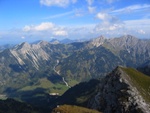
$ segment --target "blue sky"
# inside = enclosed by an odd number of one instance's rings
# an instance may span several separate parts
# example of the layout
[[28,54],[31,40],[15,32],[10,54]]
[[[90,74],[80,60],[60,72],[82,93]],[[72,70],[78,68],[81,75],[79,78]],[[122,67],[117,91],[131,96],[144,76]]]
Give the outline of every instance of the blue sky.
[[99,37],[97,36],[103,35],[108,38],[121,36],[123,35],[130,34],[135,36],[139,38],[150,38],[150,0],[0,0],[0,43],[17,43],[26,41],[31,42],[38,40],[51,40],[52,38],[61,39],[65,38],[76,39],[81,39]]

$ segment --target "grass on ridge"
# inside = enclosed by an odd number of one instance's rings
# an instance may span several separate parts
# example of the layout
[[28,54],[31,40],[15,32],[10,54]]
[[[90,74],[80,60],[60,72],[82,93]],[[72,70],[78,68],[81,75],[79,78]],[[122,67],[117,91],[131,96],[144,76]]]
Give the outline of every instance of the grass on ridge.
[[120,68],[127,73],[130,77],[134,85],[141,94],[145,100],[146,102],[150,103],[150,77],[145,75],[142,73],[132,68],[122,68],[124,67]]
[[101,113],[95,110],[90,109],[82,107],[69,105],[63,105],[61,106],[60,106],[54,109],[52,113]]

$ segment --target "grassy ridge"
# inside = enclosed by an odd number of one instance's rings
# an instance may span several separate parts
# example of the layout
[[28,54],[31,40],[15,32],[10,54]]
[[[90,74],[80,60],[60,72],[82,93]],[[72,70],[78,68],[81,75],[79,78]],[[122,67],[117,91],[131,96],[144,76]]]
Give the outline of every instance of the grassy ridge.
[[127,73],[130,77],[132,81],[132,82],[137,89],[141,94],[145,100],[146,102],[150,103],[150,77],[145,75],[142,73],[132,68],[122,68],[124,67],[120,68]]
[[52,113],[101,113],[97,111],[96,110],[92,110],[87,108],[76,106],[66,105],[62,105],[62,106],[55,108]]

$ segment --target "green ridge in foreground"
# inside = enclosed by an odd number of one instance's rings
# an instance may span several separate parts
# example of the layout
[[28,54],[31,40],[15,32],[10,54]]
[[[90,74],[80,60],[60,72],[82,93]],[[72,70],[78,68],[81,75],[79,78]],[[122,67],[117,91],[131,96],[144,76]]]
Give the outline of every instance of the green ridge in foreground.
[[142,73],[132,68],[125,68],[121,67],[121,69],[129,75],[131,79],[131,82],[135,85],[133,86],[137,88],[137,89],[145,100],[146,102],[150,103],[150,77],[145,75]]
[[52,113],[101,113],[97,111],[96,110],[92,110],[87,108],[76,106],[66,105],[62,105],[62,106],[55,108]]

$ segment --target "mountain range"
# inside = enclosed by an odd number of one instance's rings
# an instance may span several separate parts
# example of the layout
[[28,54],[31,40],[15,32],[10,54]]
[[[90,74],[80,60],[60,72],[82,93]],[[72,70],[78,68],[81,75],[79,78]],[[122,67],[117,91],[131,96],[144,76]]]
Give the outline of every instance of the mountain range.
[[[43,41],[39,41],[35,43],[30,44],[26,42],[10,47],[1,50],[0,55],[0,94],[5,96],[26,102],[36,106],[41,106],[41,102],[43,107],[53,103],[58,96],[62,95],[59,102],[62,104],[67,104],[67,102],[63,102],[63,97],[73,86],[79,83],[88,88],[83,89],[83,95],[89,95],[88,99],[79,99],[81,102],[81,104],[73,103],[76,105],[85,106],[86,100],[92,99],[92,95],[96,93],[99,82],[103,78],[103,86],[107,82],[106,78],[111,80],[116,78],[110,78],[106,75],[119,65],[126,67],[136,68],[140,71],[148,75],[149,75],[150,48],[150,39],[139,39],[130,35],[126,35],[121,37],[108,39],[102,36],[92,39],[88,41],[80,42],[65,43],[61,43],[55,40],[49,42]],[[93,108],[106,113],[109,109],[111,110],[115,108],[107,108],[107,110],[102,108],[98,108],[94,106],[94,100],[90,100],[92,101],[88,104]],[[134,99],[129,103],[129,106],[125,108],[124,107],[114,113],[120,112],[123,109],[128,109],[134,107],[130,103],[134,104]],[[92,86],[81,83],[79,82],[85,82],[89,81]],[[121,101],[115,105],[124,106],[124,104],[120,104]],[[121,73],[124,72],[124,69],[120,67]],[[99,78],[100,80],[88,81],[91,79],[98,79]],[[129,82],[129,84],[125,82],[129,86],[134,87]],[[127,91],[128,88],[133,89],[129,87],[126,89],[122,89]],[[89,90],[86,94],[84,90]],[[143,111],[143,107],[139,109]],[[62,94],[66,91],[68,91],[63,95]],[[68,104],[71,104],[70,99]],[[73,91],[77,91],[74,88]],[[112,89],[112,93],[113,91],[116,89]],[[51,102],[47,101],[51,99]],[[118,84],[117,82],[113,84]],[[92,106],[90,103],[93,103]]]

